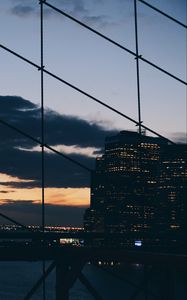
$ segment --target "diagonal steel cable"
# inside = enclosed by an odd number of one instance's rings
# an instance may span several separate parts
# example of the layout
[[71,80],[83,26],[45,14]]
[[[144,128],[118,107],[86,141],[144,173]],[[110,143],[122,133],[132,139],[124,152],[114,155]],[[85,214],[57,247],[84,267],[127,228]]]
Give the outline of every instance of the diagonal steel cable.
[[[57,150],[47,144],[44,144],[44,147],[56,154],[77,165],[85,170],[89,172],[92,172],[92,170],[83,164],[72,158]],[[42,145],[41,141],[35,138],[29,134],[22,130],[1,119],[0,118],[0,123],[8,127],[24,136],[33,141],[41,146]]]
[[[45,1],[44,4],[52,9],[57,12],[68,18],[73,21],[92,32],[106,40],[116,46],[127,52],[137,58],[137,54],[133,51],[122,45],[118,43],[112,39],[103,34],[89,26],[75,18],[76,17],[73,17],[61,9],[60,9]],[[186,82],[173,74],[162,68],[145,58],[141,55],[139,55],[138,58],[146,63],[150,65],[154,68],[169,76],[183,84],[187,85],[187,82]]]
[[19,226],[23,228],[24,229],[31,231],[34,231],[32,229],[22,223],[19,222],[3,213],[0,212],[0,217],[1,217],[13,223],[14,224]]
[[56,265],[55,261],[54,263],[53,261],[41,277],[35,284],[23,299],[23,300],[27,300],[32,299],[32,297],[41,285],[42,284],[44,279],[46,279],[51,272],[52,272]]
[[136,54],[136,72],[137,90],[137,94],[138,112],[139,130],[140,135],[141,133],[141,122],[142,124],[141,115],[141,105],[140,88],[140,78],[139,61],[139,51],[138,34],[138,26],[137,9],[137,0],[134,0],[134,18],[135,36]]
[[93,297],[96,300],[104,300],[104,299],[101,295],[91,283],[82,272],[78,275],[78,278],[80,281],[87,289]]
[[[45,69],[42,71],[54,78],[68,86],[98,103],[112,111],[128,120],[133,123],[137,126],[139,126],[139,122],[125,114],[95,97],[86,92],[72,84],[66,81],[60,77]],[[1,44],[0,43],[0,47],[5,50],[19,58],[24,61],[33,66],[39,70],[41,69],[40,66],[24,57]],[[172,144],[176,144],[173,141],[160,134],[154,130],[145,125],[141,124],[141,127],[152,133],[157,136],[163,139]],[[54,150],[55,149],[51,150],[54,151]]]
[[179,25],[180,25],[185,28],[187,29],[187,25],[186,25],[175,18],[169,15],[163,11],[152,5],[143,0],[138,0],[138,1],[152,9],[157,12],[161,14],[169,19],[173,21]]

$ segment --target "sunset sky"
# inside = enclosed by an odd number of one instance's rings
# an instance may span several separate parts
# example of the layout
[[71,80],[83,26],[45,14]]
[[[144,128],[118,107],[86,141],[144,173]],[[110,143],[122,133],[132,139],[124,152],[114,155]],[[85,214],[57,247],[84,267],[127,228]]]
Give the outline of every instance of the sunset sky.
[[[45,6],[44,33],[44,62],[45,68],[67,81],[137,120],[136,62],[133,56],[118,48],[48,8]],[[105,137],[123,129],[137,129],[132,123],[95,103],[86,97],[50,77],[45,74],[44,81],[45,124],[45,142],[89,167],[94,168],[95,157],[102,152]],[[2,212],[27,224],[41,224],[41,153],[40,146],[1,124],[0,125],[1,140],[0,157],[0,207]],[[185,85],[140,61],[141,106],[143,123],[174,141],[186,142],[187,89]],[[0,75],[0,118],[40,139],[40,72],[36,69],[2,49],[0,53],[1,70]],[[90,173],[82,169],[51,152],[45,151],[45,181],[46,223],[57,225],[82,225],[82,213],[89,202]],[[187,80],[187,34],[185,28],[174,23],[138,1],[139,53],[145,58],[185,81]],[[48,2],[63,10],[135,52],[133,0],[49,0]],[[40,65],[40,23],[39,16],[40,8],[37,0],[0,0],[0,36],[1,44],[24,56]],[[186,24],[187,16],[187,0],[148,0],[146,1]],[[0,219],[0,223],[6,223],[6,220]]]

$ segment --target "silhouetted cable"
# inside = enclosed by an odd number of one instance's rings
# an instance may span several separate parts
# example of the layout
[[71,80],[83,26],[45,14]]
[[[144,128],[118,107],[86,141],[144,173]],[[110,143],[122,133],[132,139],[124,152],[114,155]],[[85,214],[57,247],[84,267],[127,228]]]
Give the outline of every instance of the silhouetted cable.
[[[44,149],[44,75],[43,71],[44,67],[43,60],[43,0],[39,0],[40,8],[40,68],[41,66],[40,73],[41,77],[40,78],[41,101],[41,182],[42,206],[42,230],[44,233],[45,229],[45,171],[44,158],[45,160],[44,154],[45,156]],[[43,300],[46,300],[46,286],[45,277],[43,276],[42,287],[43,296]],[[45,274],[45,261],[43,258],[42,265],[42,269],[43,275]]]
[[[111,43],[120,48],[124,50],[130,54],[136,57],[137,57],[136,53],[133,51],[127,48],[116,42],[110,38],[101,33],[75,18],[63,11],[64,10],[59,9],[47,2],[45,2],[43,3],[57,12],[61,14],[75,22],[92,32],[106,40]],[[150,65],[156,69],[162,72],[176,80],[186,85],[187,85],[187,82],[181,79],[169,72],[163,69],[157,65],[146,59],[142,57],[142,55],[141,54],[138,58],[143,61]]]
[[178,24],[187,29],[187,25],[186,25],[175,18],[167,14],[161,10],[159,10],[159,9],[155,7],[143,0],[137,0],[140,2],[144,4],[150,8],[165,16],[166,17],[171,20]]
[[80,21],[74,17],[70,15],[61,9],[58,8],[47,2],[45,2],[45,6],[46,5],[51,8],[55,11],[59,13],[73,21],[85,28],[99,36],[118,47],[124,50],[130,54],[137,56],[136,55],[134,52],[120,44],[96,30],[91,27]]
[[44,75],[43,71],[44,67],[43,62],[43,1],[41,1],[43,0],[39,1],[40,7],[40,51],[40,61],[41,59],[40,70],[41,77],[40,81],[41,97],[41,169],[42,181],[41,179],[42,185],[42,229],[44,232],[45,228],[45,183],[45,176],[44,171],[45,173],[44,158]]
[[139,55],[138,38],[138,34],[137,17],[137,4],[136,0],[134,0],[134,13],[135,31],[135,36],[136,54],[136,66],[137,88],[137,92],[138,108],[138,112],[139,130],[139,134],[141,134],[141,122],[142,124],[141,115],[141,107],[140,90],[140,83],[139,66]]
[[34,294],[38,289],[43,282],[43,280],[47,278],[50,273],[52,272],[56,265],[55,261],[54,263],[53,261],[42,276],[35,284],[27,294],[24,298],[24,300],[28,300],[32,299],[32,297]]
[[5,46],[1,44],[0,43],[0,47],[10,53],[14,55],[24,61],[35,67],[39,70],[42,68],[37,64],[34,63],[30,60],[24,57],[16,52]]
[[[50,72],[45,69],[42,71],[54,78],[68,86],[98,103],[112,111],[121,116],[125,118],[138,126],[139,124],[139,122],[128,116],[102,101],[84,91],[77,87],[66,81],[54,74]],[[21,59],[26,62],[37,68],[39,71],[41,67],[31,61],[13,51],[8,48],[4,46],[2,48],[7,51]],[[177,144],[155,131],[146,126],[142,124],[141,123],[141,127],[167,141],[170,143],[175,144]],[[51,150],[54,151],[54,150],[55,149]],[[1,48],[1,44],[0,46]]]
[[79,162],[78,161],[71,158],[62,153],[50,146],[46,144],[44,146],[48,149],[57,154],[63,157],[67,160],[68,160],[73,163],[84,169],[89,172],[90,172],[94,171],[90,168]]
[[80,281],[87,289],[93,297],[96,300],[104,300],[104,299],[95,288],[86,277],[82,272],[78,275],[78,278]]
[[[186,87],[186,144],[187,142],[187,85]],[[186,32],[186,82],[187,80],[187,30]],[[186,3],[186,24],[187,22],[187,1]]]
[[31,229],[25,225],[8,216],[6,214],[0,213],[0,217],[1,217],[15,224],[16,225],[17,225],[27,230],[32,231],[32,229]]
[[[48,74],[58,80],[82,94],[105,107],[119,115],[130,121],[138,126],[139,126],[139,122],[130,117],[123,113],[111,106],[102,101],[95,97],[82,90],[68,82],[50,72],[46,70],[43,71]],[[152,133],[164,139],[173,144],[175,144],[174,142],[167,138],[157,132],[142,124],[141,123],[141,127],[142,127]]]
[[[83,164],[77,161],[56,150],[52,147],[47,144],[44,144],[44,147],[61,156],[72,163],[77,165],[85,170],[89,172],[92,172],[92,169],[89,168]],[[41,141],[37,139],[23,131],[13,125],[12,125],[1,119],[0,118],[0,123],[10,128],[24,136],[38,144],[41,145]]]

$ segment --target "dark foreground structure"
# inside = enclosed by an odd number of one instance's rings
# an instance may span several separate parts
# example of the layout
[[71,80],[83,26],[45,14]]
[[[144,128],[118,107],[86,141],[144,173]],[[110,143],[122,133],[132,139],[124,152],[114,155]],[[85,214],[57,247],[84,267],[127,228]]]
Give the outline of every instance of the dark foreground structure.
[[109,239],[99,239],[94,241],[95,245],[99,246],[122,247],[128,248],[141,247],[145,250],[185,253],[187,249],[187,219],[185,218],[187,211],[186,201],[187,193],[187,144],[172,144],[161,138],[142,135],[132,131],[122,131],[115,136],[106,138],[104,154],[96,159],[96,167],[92,176],[91,187],[91,203],[85,214],[84,219],[85,231],[90,232],[117,233],[123,233],[123,238]]
[[[58,242],[62,238],[72,238],[90,240],[100,238],[99,234],[71,233],[66,234],[60,233],[24,232],[14,233],[0,233],[0,238],[5,241],[5,239],[14,240],[13,244],[1,244],[0,251],[0,261],[41,261],[50,263],[41,276],[35,284],[22,299],[27,300],[31,299],[42,285],[45,284],[45,280],[52,271],[56,270],[56,279],[55,300],[70,300],[69,293],[76,280],[79,280],[87,289],[94,299],[99,300],[105,300],[100,291],[96,289],[94,285],[84,273],[83,269],[86,264],[90,263],[106,272],[110,272],[120,280],[124,280],[124,284],[126,284],[124,278],[120,278],[120,273],[114,274],[114,269],[110,267],[119,264],[123,266],[123,274],[126,274],[127,269],[134,264],[141,264],[142,272],[139,283],[134,277],[134,282],[131,282],[129,278],[125,280],[134,288],[130,296],[126,295],[128,300],[139,299],[139,295],[144,294],[143,299],[172,300],[180,299],[178,297],[181,286],[176,283],[176,274],[180,274],[183,272],[186,277],[187,259],[187,255],[181,255],[162,253],[158,253],[130,250],[105,247],[85,247],[61,246]],[[110,239],[115,238],[111,234]],[[154,283],[154,288],[151,287]],[[106,285],[108,283],[102,282]],[[28,241],[25,241],[26,237]]]

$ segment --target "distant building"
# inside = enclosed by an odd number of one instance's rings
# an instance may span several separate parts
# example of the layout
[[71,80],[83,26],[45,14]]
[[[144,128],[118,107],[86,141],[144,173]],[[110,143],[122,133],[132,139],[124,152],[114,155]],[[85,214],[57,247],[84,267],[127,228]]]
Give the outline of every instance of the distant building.
[[139,134],[131,131],[122,131],[115,136],[107,137],[105,141],[105,149],[104,154],[96,159],[96,167],[91,179],[91,201],[90,208],[86,210],[84,218],[85,231],[109,233],[120,233],[121,235],[111,240],[101,239],[98,244],[121,247],[127,247],[142,246],[148,249],[163,249],[180,247],[184,249],[186,236],[185,234],[186,226],[185,215],[186,209],[185,198],[187,190],[187,145],[170,145],[163,139]]
[[187,251],[187,144],[178,144],[176,145],[170,145],[163,148],[162,153],[160,167],[160,178],[158,190],[158,199],[159,203],[158,212],[158,221],[156,224],[156,228],[160,235],[164,236],[166,244],[176,245],[175,246],[178,250],[182,250]]

